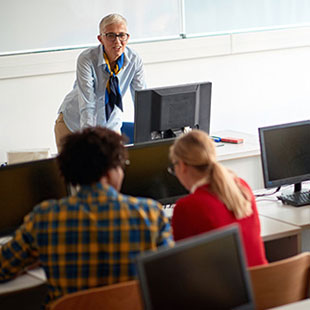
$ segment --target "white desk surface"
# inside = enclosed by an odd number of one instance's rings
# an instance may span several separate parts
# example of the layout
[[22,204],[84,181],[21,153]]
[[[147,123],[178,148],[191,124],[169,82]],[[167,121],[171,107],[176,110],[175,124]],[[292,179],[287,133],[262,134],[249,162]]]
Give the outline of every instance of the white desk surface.
[[259,218],[260,218],[261,228],[261,234],[263,241],[268,241],[282,238],[300,234],[301,230],[301,228],[273,219],[260,215]]
[[13,279],[7,282],[1,283],[0,284],[0,294],[3,294],[28,288],[42,284],[46,281],[41,279],[40,279],[31,275],[27,273],[20,275]]
[[266,199],[257,199],[257,207],[259,214],[282,222],[301,227],[302,229],[306,229],[310,228],[310,206],[296,207],[291,206],[282,204],[282,202],[277,200],[273,197]]
[[245,142],[238,144],[224,143],[224,145],[216,148],[217,158],[218,161],[229,160],[238,158],[242,158],[256,156],[260,156],[260,148],[259,143],[258,136],[253,135],[236,131],[226,130],[216,132],[210,134],[216,136],[218,136],[222,138],[227,137],[239,138],[243,138]]
[[309,310],[310,308],[310,300],[309,298],[304,300],[296,302],[281,306],[270,309],[271,310],[307,310],[305,309]]
[[263,182],[263,178],[261,162],[260,149],[258,135],[255,135],[228,130],[224,130],[222,131],[216,131],[211,135],[222,137],[220,138],[228,137],[239,138],[243,138],[243,143],[237,144],[228,143],[224,143],[220,142],[221,146],[216,147],[217,160],[229,169],[233,171],[240,177],[244,179],[251,187],[254,190],[260,189],[264,186]]

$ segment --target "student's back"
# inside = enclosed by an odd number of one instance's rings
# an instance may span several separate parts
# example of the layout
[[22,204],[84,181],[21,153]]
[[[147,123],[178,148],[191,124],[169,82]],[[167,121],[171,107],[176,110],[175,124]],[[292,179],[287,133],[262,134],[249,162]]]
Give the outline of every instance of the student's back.
[[[172,224],[174,239],[178,240],[205,232],[234,223],[238,223],[242,237],[244,247],[247,260],[249,266],[261,265],[267,263],[265,253],[263,242],[260,235],[260,224],[255,199],[252,193],[252,205],[253,213],[249,216],[238,220],[231,211],[213,194],[209,192],[208,185],[204,185],[197,188],[195,192],[179,200],[176,204],[172,219]],[[239,180],[242,184],[250,189],[246,183],[242,180]]]
[[175,173],[177,177],[182,184],[191,194],[177,201],[172,218],[173,233],[175,240],[178,240],[234,223],[238,223],[240,228],[247,257],[249,266],[259,265],[267,263],[262,239],[260,235],[260,224],[254,196],[249,186],[243,180],[238,178],[235,174],[217,162],[214,143],[205,132],[198,130],[194,130],[178,138],[170,149],[170,156]]
[[130,280],[136,277],[135,257],[140,253],[146,250],[155,249],[159,246],[173,244],[169,222],[165,216],[159,203],[150,199],[130,197],[119,193],[124,174],[122,168],[126,160],[126,152],[120,135],[108,129],[98,127],[89,129],[67,136],[58,159],[60,169],[66,180],[74,185],[80,185],[77,194],[58,200],[50,200],[41,203],[26,217],[23,224],[15,233],[11,241],[0,248],[0,281],[9,280],[19,273],[25,267],[34,263],[39,262],[45,270],[48,284],[48,302],[53,300],[65,294],[88,288]]

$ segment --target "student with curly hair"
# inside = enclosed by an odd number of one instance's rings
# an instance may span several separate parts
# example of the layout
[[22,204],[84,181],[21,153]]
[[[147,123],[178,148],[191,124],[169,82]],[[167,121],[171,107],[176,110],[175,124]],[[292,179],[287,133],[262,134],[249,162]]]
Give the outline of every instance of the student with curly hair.
[[165,216],[159,203],[151,199],[130,197],[119,193],[124,174],[123,169],[127,159],[127,155],[122,136],[110,129],[99,127],[93,127],[67,136],[64,140],[62,151],[57,158],[61,172],[68,183],[79,186],[78,193],[62,199],[45,201],[36,206],[32,212],[26,217],[23,224],[15,233],[11,241],[0,247],[0,281],[10,280],[26,267],[39,261],[46,274],[48,287],[48,302],[67,294],[80,290],[130,280],[136,277],[135,257],[140,253],[147,250],[156,250],[158,246],[173,245],[169,222]]

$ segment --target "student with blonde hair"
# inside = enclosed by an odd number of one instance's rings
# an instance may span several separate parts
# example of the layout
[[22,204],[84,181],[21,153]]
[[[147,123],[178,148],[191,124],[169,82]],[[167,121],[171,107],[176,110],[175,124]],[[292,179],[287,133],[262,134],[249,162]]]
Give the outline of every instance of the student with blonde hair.
[[170,157],[172,164],[170,168],[170,172],[174,173],[181,183],[190,193],[177,201],[172,218],[172,224],[174,239],[178,240],[202,233],[214,229],[234,223],[238,223],[243,242],[248,263],[248,267],[267,263],[263,242],[260,235],[260,224],[254,196],[248,184],[242,179],[237,177],[234,173],[223,166],[216,159],[216,152],[214,143],[205,132],[198,130],[194,130],[179,137],[170,148]]

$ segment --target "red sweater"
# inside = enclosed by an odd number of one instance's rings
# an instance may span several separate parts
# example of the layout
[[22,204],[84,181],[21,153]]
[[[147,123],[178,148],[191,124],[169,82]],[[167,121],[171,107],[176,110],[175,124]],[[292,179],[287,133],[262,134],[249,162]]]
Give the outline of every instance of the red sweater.
[[254,195],[246,182],[240,179],[241,183],[250,190],[252,197],[252,206],[253,212],[251,216],[239,220],[235,218],[234,214],[226,208],[226,206],[215,196],[208,191],[208,184],[197,188],[195,192],[185,197],[178,200],[174,208],[172,219],[172,225],[174,238],[176,241],[182,239],[202,233],[234,223],[238,223],[240,228],[242,238],[249,268],[250,267],[267,263],[264,246],[260,233],[260,224]]

